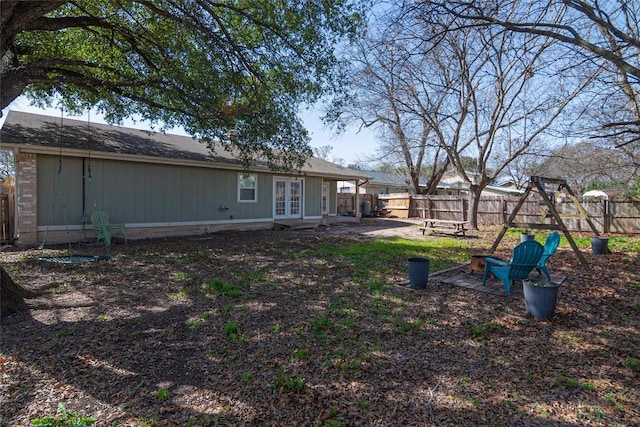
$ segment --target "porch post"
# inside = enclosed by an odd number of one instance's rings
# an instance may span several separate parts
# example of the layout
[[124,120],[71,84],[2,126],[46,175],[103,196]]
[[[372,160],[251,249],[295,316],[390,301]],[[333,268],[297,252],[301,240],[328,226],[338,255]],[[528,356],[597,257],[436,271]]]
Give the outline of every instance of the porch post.
[[360,195],[359,191],[360,185],[359,179],[355,179],[355,215],[356,219],[361,217],[360,202]]

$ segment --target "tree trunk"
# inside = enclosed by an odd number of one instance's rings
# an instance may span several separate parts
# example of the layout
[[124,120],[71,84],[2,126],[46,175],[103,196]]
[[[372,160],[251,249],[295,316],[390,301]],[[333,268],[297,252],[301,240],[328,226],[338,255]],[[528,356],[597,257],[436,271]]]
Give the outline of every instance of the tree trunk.
[[15,283],[5,269],[0,266],[0,317],[4,317],[17,312],[29,310],[29,307],[23,298],[31,296],[33,293]]
[[476,184],[471,184],[469,187],[469,198],[468,213],[469,229],[474,230],[478,230],[478,208],[481,191],[480,186]]

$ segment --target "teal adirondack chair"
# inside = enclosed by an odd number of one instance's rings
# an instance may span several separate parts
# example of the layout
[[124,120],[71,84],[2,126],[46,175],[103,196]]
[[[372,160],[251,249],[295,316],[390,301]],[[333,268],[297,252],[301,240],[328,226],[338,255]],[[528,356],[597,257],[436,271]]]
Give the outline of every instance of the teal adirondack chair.
[[545,242],[543,253],[535,268],[540,275],[544,273],[548,280],[551,280],[549,271],[546,265],[547,260],[554,254],[556,250],[559,245],[560,239],[560,234],[556,231],[552,232],[554,233],[549,234]]
[[106,246],[111,246],[111,237],[119,235],[124,238],[125,243],[127,243],[127,238],[123,224],[110,224],[108,215],[105,211],[95,210],[90,218],[92,224],[96,233],[96,242],[104,241]]
[[519,280],[526,279],[531,271],[536,267],[543,253],[543,246],[539,243],[535,241],[526,241],[517,245],[513,250],[512,258],[508,263],[501,260],[489,257],[485,258],[485,269],[483,279],[483,286],[486,285],[486,281],[490,273],[503,282],[506,295],[510,295],[510,288],[514,280]]

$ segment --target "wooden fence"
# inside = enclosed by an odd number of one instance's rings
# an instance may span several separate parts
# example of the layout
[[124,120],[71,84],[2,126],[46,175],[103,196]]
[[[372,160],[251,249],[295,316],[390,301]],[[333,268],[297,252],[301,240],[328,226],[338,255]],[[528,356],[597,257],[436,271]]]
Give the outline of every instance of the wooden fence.
[[[365,203],[369,202],[371,207],[384,207],[392,217],[403,218],[429,218],[455,220],[467,220],[468,202],[466,197],[452,196],[423,196],[366,194],[360,196],[361,212],[364,212]],[[606,233],[620,233],[625,234],[640,233],[640,200],[611,201],[584,201],[580,204],[587,212],[598,231]],[[478,209],[478,223],[486,225],[501,225],[513,211],[519,201],[519,197],[481,197]],[[579,219],[580,213],[574,202],[568,199],[556,203],[556,208],[567,228],[572,231],[589,231],[590,227],[585,219]],[[537,223],[543,220],[548,208],[536,200],[529,199],[525,201],[514,221],[518,223]],[[338,194],[339,214],[355,214],[355,194]],[[341,205],[346,210],[340,211]]]
[[8,186],[0,185],[0,243],[8,243],[13,240],[15,219],[14,214],[15,210],[14,201],[15,200],[14,193],[14,187]]

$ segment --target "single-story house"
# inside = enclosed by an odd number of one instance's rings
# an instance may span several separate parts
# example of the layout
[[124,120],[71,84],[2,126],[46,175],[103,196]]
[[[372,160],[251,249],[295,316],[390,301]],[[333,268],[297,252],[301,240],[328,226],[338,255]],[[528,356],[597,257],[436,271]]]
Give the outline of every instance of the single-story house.
[[[359,188],[360,194],[376,194],[380,195],[391,194],[406,194],[410,193],[410,186],[405,178],[398,174],[373,171],[362,171],[362,173],[370,177],[367,181],[360,183]],[[434,195],[443,196],[462,196],[468,193],[468,184],[455,171],[448,176],[442,179],[437,185]],[[482,196],[519,196],[525,192],[521,189],[496,185],[487,185],[482,192]],[[352,181],[338,183],[338,192],[343,193],[355,194],[356,183]],[[420,177],[420,188],[423,189],[427,186],[426,178]]]
[[124,224],[128,238],[139,238],[201,234],[227,229],[269,228],[279,221],[295,220],[321,223],[323,218],[337,215],[337,201],[338,181],[353,181],[357,183],[368,178],[365,174],[316,158],[309,158],[305,167],[294,173],[278,173],[270,169],[266,162],[256,161],[247,169],[220,144],[213,145],[214,150],[194,138],[46,116],[10,110],[0,131],[0,149],[13,151],[16,163],[15,237],[19,244],[32,245],[45,241],[53,243],[89,239],[95,235],[88,219],[94,210],[102,210],[108,213],[111,223]]
[[[410,186],[405,178],[399,174],[375,171],[360,171],[370,178],[359,185],[360,194],[381,194],[408,193],[410,190]],[[355,193],[355,183],[352,181],[339,182],[339,192],[352,194]],[[423,178],[421,178],[421,185],[426,185]]]
[[[445,185],[449,186],[448,194],[454,194],[459,195],[468,193],[468,189],[469,187],[466,181],[461,177],[457,171],[454,171],[441,181],[440,185]],[[524,190],[509,185],[505,186],[499,185],[487,185],[482,191],[481,196],[497,196],[501,197],[514,196],[521,196],[524,192]],[[474,173],[468,172],[469,177]]]
[[617,189],[598,189],[596,190],[591,190],[587,191],[582,195],[583,199],[593,199],[608,200],[612,200],[617,197],[621,196],[623,194],[623,190]]

